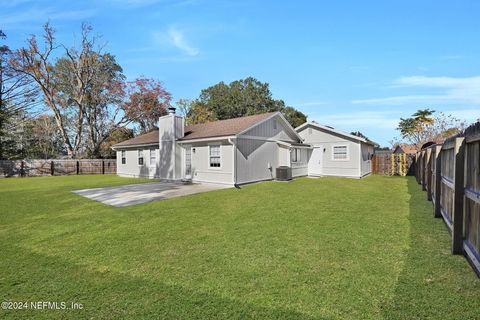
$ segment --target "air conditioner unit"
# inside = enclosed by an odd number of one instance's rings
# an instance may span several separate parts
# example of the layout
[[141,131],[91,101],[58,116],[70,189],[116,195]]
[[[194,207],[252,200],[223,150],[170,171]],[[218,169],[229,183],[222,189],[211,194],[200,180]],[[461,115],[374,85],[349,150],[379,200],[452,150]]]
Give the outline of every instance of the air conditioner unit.
[[276,168],[276,180],[281,181],[288,181],[292,179],[292,172],[291,167],[285,166],[281,166]]

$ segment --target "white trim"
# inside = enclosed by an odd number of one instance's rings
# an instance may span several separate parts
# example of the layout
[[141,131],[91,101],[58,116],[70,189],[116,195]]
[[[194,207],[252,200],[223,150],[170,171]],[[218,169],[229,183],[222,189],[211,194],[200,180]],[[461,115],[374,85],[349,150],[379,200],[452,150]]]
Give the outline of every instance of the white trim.
[[194,139],[189,139],[181,140],[175,141],[180,144],[189,143],[211,141],[219,141],[224,140],[233,139],[237,136],[219,136],[215,137],[204,138]]
[[[346,144],[335,144],[331,145],[331,160],[334,161],[350,161],[350,149],[348,145]],[[336,147],[345,147],[346,149],[346,158],[342,159],[335,159],[334,154],[334,148]]]
[[[145,149],[137,149],[137,166],[141,167],[146,166],[145,163],[145,157],[144,153]],[[139,163],[140,155],[140,150],[142,153],[142,161],[143,163],[141,164]]]
[[139,149],[140,147],[144,147],[159,146],[159,143],[157,142],[152,142],[154,143],[140,144],[131,145],[119,146],[112,146],[111,149],[115,151],[118,151],[132,149]]
[[228,139],[228,142],[231,143],[232,147],[232,182],[235,186],[236,182],[236,167],[237,163],[236,158],[236,147],[237,149],[236,141],[236,139],[234,143],[233,139]]
[[[212,143],[208,143],[208,154],[207,152],[208,157],[207,162],[209,171],[210,170],[221,170],[223,167],[223,151],[222,144],[218,142],[210,142]],[[214,146],[218,146],[219,148],[219,154],[220,160],[219,158],[220,166],[218,167],[212,167],[211,164],[211,147]]]
[[[150,168],[155,167],[156,167],[157,163],[157,149],[155,148],[151,148],[147,150],[149,150],[149,166]],[[151,156],[152,152],[152,150],[155,156],[155,161],[153,164],[151,160],[152,160]]]
[[[126,165],[127,163],[126,150],[119,150],[121,151],[117,151],[115,152],[120,152],[120,165]],[[125,159],[125,163],[123,163],[123,159]]]
[[361,142],[372,145],[375,145],[376,143],[372,141],[369,141],[365,139],[345,132],[331,128],[327,126],[316,123],[311,122],[307,122],[295,128],[296,132],[300,132],[301,131],[305,128],[309,126],[315,127],[315,128],[323,130],[332,132]]
[[182,175],[183,179],[186,179],[186,152],[189,147],[190,149],[190,167],[191,165],[190,172],[190,179],[192,179],[193,175],[193,147],[190,143],[189,145],[183,145],[182,148],[182,170],[181,177]]

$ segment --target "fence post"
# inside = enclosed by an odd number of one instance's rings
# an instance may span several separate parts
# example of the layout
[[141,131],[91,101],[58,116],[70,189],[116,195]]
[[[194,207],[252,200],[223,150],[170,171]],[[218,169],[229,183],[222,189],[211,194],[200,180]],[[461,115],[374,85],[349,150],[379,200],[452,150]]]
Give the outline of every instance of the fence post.
[[434,217],[437,218],[441,217],[441,214],[440,210],[441,206],[441,154],[442,146],[437,144],[435,154],[435,159],[432,160],[435,161],[435,191],[434,198],[435,196],[434,213]]
[[76,164],[76,174],[79,175],[80,171],[79,165],[79,161],[77,159]]
[[417,183],[418,183],[419,180],[418,175],[418,150],[415,154],[415,156],[413,160],[414,162],[413,161],[414,168],[414,172]]
[[426,186],[427,200],[430,201],[432,200],[432,181],[431,177],[432,173],[431,169],[432,163],[432,159],[431,155],[433,149],[429,148],[426,151]]
[[105,162],[102,158],[102,174],[105,174]]
[[54,161],[51,161],[50,166],[51,175],[53,176],[54,174]]
[[25,164],[24,160],[21,160],[20,175],[22,177],[26,176],[25,175]]
[[464,214],[463,209],[464,187],[464,137],[455,138],[455,147],[454,152],[455,156],[454,165],[455,163],[454,172],[454,205],[452,217],[453,217],[452,238],[452,254],[463,254],[463,216]]

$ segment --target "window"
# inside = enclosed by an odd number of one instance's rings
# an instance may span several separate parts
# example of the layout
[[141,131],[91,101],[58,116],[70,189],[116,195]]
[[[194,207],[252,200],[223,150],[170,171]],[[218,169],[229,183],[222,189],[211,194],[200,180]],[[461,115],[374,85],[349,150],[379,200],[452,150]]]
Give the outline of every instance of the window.
[[333,155],[332,153],[333,160],[348,160],[348,150],[347,146],[333,146]]
[[209,147],[210,167],[218,168],[221,167],[220,145],[210,145]]
[[122,164],[126,164],[126,151],[121,151],[121,162]]
[[291,162],[300,162],[301,160],[301,150],[296,148],[294,149],[292,149],[291,154]]
[[142,165],[144,164],[143,151],[144,150],[138,150],[138,165]]
[[150,149],[150,154],[149,163],[151,167],[157,166],[156,165],[156,149]]

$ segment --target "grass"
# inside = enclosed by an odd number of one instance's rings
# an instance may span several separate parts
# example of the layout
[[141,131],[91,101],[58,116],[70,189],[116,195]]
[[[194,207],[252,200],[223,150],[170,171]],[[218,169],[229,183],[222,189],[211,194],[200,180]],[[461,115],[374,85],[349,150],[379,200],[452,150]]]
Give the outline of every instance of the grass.
[[374,176],[361,180],[334,178],[298,179],[290,183],[265,182],[246,186],[241,189],[228,189],[123,208],[113,208],[72,194],[70,190],[145,181],[108,176],[75,176],[0,180],[0,301],[61,301],[82,303],[83,310],[0,310],[0,319],[19,318],[174,319],[477,319],[480,315],[480,282],[463,257],[450,255],[450,237],[441,220],[433,218],[431,205],[413,178],[393,178]]

